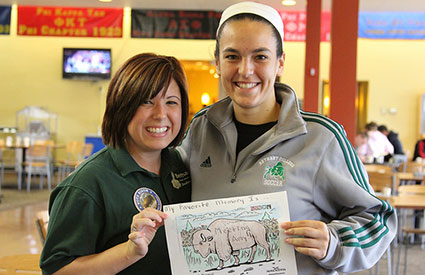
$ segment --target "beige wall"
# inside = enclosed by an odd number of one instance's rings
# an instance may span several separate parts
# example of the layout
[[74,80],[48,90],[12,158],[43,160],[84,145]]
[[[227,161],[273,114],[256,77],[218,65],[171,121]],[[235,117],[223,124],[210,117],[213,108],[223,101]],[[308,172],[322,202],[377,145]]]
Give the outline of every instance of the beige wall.
[[[413,154],[415,142],[419,137],[419,96],[425,93],[425,55],[424,51],[425,47],[425,40],[381,40],[359,39],[358,43],[357,66],[357,79],[360,81],[368,81],[369,85],[369,100],[367,120],[374,121],[379,124],[385,124],[390,129],[398,133],[405,151],[409,151]],[[324,42],[321,45],[320,68],[320,81],[329,79],[330,43]],[[395,108],[396,114],[390,112],[390,108]]]
[[[130,38],[129,10],[125,10],[124,27],[124,37],[119,39],[71,38],[49,37],[25,37],[16,35],[16,10],[14,7],[12,15],[12,35],[0,36],[0,126],[15,126],[15,112],[29,105],[38,105],[58,114],[59,120],[57,141],[61,143],[71,140],[83,140],[85,135],[97,133],[103,116],[105,96],[108,81],[95,82],[76,80],[64,80],[61,75],[62,47],[95,47],[112,48],[113,72],[128,58],[140,52],[155,52],[160,54],[173,55],[182,60],[212,60],[215,43],[211,40],[136,39]],[[358,39],[358,80],[369,81],[369,97],[368,120],[373,120],[380,124],[384,123],[399,134],[405,148],[412,151],[418,135],[418,99],[420,94],[425,93],[424,75],[425,71],[425,41],[383,41]],[[303,97],[304,62],[305,46],[300,42],[285,42],[286,61],[282,81],[289,84],[296,90],[299,97]],[[322,43],[321,50],[320,79],[328,79],[330,50],[329,43]],[[388,113],[388,108],[396,108],[397,112],[394,116]]]
[[0,36],[0,126],[15,126],[15,113],[29,105],[42,107],[51,112],[57,113],[59,118],[57,137],[57,143],[65,143],[70,140],[84,140],[85,134],[96,134],[100,125],[105,105],[105,94],[107,89],[108,81],[98,81],[68,80],[62,79],[62,48],[67,47],[85,47],[112,48],[113,72],[127,59],[140,52],[155,52],[160,54],[173,55],[181,59],[192,60],[211,60],[214,41],[192,40],[146,39],[130,39],[129,34],[129,10],[125,10],[124,33],[124,38],[116,39],[72,38],[16,36],[16,9],[13,8],[11,25],[12,29],[11,35]]
[[[419,96],[425,93],[425,40],[419,41],[393,40],[383,41],[360,39],[358,45],[358,62],[357,75],[359,80],[365,80],[369,81],[369,96],[368,119],[376,121],[379,124],[385,124],[390,128],[398,132],[405,151],[409,150],[413,153],[415,143],[419,136],[418,132],[419,118]],[[396,114],[389,114],[389,108],[394,108],[397,110]]]

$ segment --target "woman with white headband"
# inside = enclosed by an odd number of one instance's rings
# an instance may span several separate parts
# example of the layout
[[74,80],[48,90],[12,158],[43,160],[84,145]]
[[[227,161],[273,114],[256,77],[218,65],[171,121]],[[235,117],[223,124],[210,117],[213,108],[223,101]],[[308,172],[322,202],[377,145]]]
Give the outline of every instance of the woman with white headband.
[[295,246],[298,274],[335,274],[339,272],[352,272],[372,267],[380,258],[396,234],[396,214],[389,204],[375,197],[364,168],[348,140],[341,125],[321,115],[300,111],[295,93],[291,87],[275,81],[283,72],[285,55],[283,51],[283,24],[279,13],[269,6],[252,2],[242,2],[229,7],[223,12],[217,32],[215,57],[217,70],[222,85],[228,96],[196,114],[179,150],[191,171],[192,183],[192,201],[273,192],[287,190],[291,222],[280,224],[287,236],[286,242]]

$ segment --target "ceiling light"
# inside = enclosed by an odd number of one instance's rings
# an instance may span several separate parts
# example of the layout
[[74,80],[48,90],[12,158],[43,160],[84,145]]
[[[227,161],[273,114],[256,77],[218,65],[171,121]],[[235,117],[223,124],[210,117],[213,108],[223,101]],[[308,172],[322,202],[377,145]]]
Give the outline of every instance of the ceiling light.
[[296,5],[296,1],[294,0],[282,0],[282,5],[288,6],[292,6]]
[[112,2],[112,0],[97,0],[100,2]]

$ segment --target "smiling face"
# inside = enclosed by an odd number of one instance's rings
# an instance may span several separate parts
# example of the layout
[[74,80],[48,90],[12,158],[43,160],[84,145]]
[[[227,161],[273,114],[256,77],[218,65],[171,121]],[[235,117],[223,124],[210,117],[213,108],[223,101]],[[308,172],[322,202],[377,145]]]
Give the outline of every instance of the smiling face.
[[216,61],[217,71],[221,77],[221,82],[228,95],[232,98],[234,105],[235,113],[241,111],[256,112],[264,110],[271,110],[276,102],[274,91],[274,85],[276,77],[282,74],[284,62],[284,54],[281,58],[276,56],[276,39],[273,32],[272,26],[267,23],[246,19],[227,22],[223,29],[220,38],[219,55]]
[[180,90],[175,80],[172,78],[170,84],[165,93],[162,91],[153,98],[145,102],[139,106],[134,116],[127,127],[129,138],[127,145],[128,151],[141,153],[146,152],[158,152],[167,147],[176,137],[181,127],[182,115],[182,107]]

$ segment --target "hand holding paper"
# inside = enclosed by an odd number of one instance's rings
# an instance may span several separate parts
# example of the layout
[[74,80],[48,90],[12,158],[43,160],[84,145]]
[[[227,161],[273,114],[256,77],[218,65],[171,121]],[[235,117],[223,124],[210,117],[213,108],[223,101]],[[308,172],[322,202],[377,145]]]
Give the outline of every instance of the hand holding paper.
[[278,224],[290,220],[286,191],[274,193],[200,201],[189,203],[170,205],[164,205],[164,211],[170,216],[165,221],[165,227],[170,258],[173,274],[184,275],[196,274],[201,275],[222,275],[232,273],[241,274],[250,269],[250,274],[279,275],[289,274],[293,275],[297,274],[294,251],[293,247],[285,242],[285,236]]
[[329,244],[329,233],[326,224],[320,221],[308,220],[302,220],[298,221],[290,222],[285,222],[280,225],[284,229],[286,234],[293,237],[286,238],[286,242],[293,245],[298,252],[312,257],[318,260],[322,259],[326,256]]

